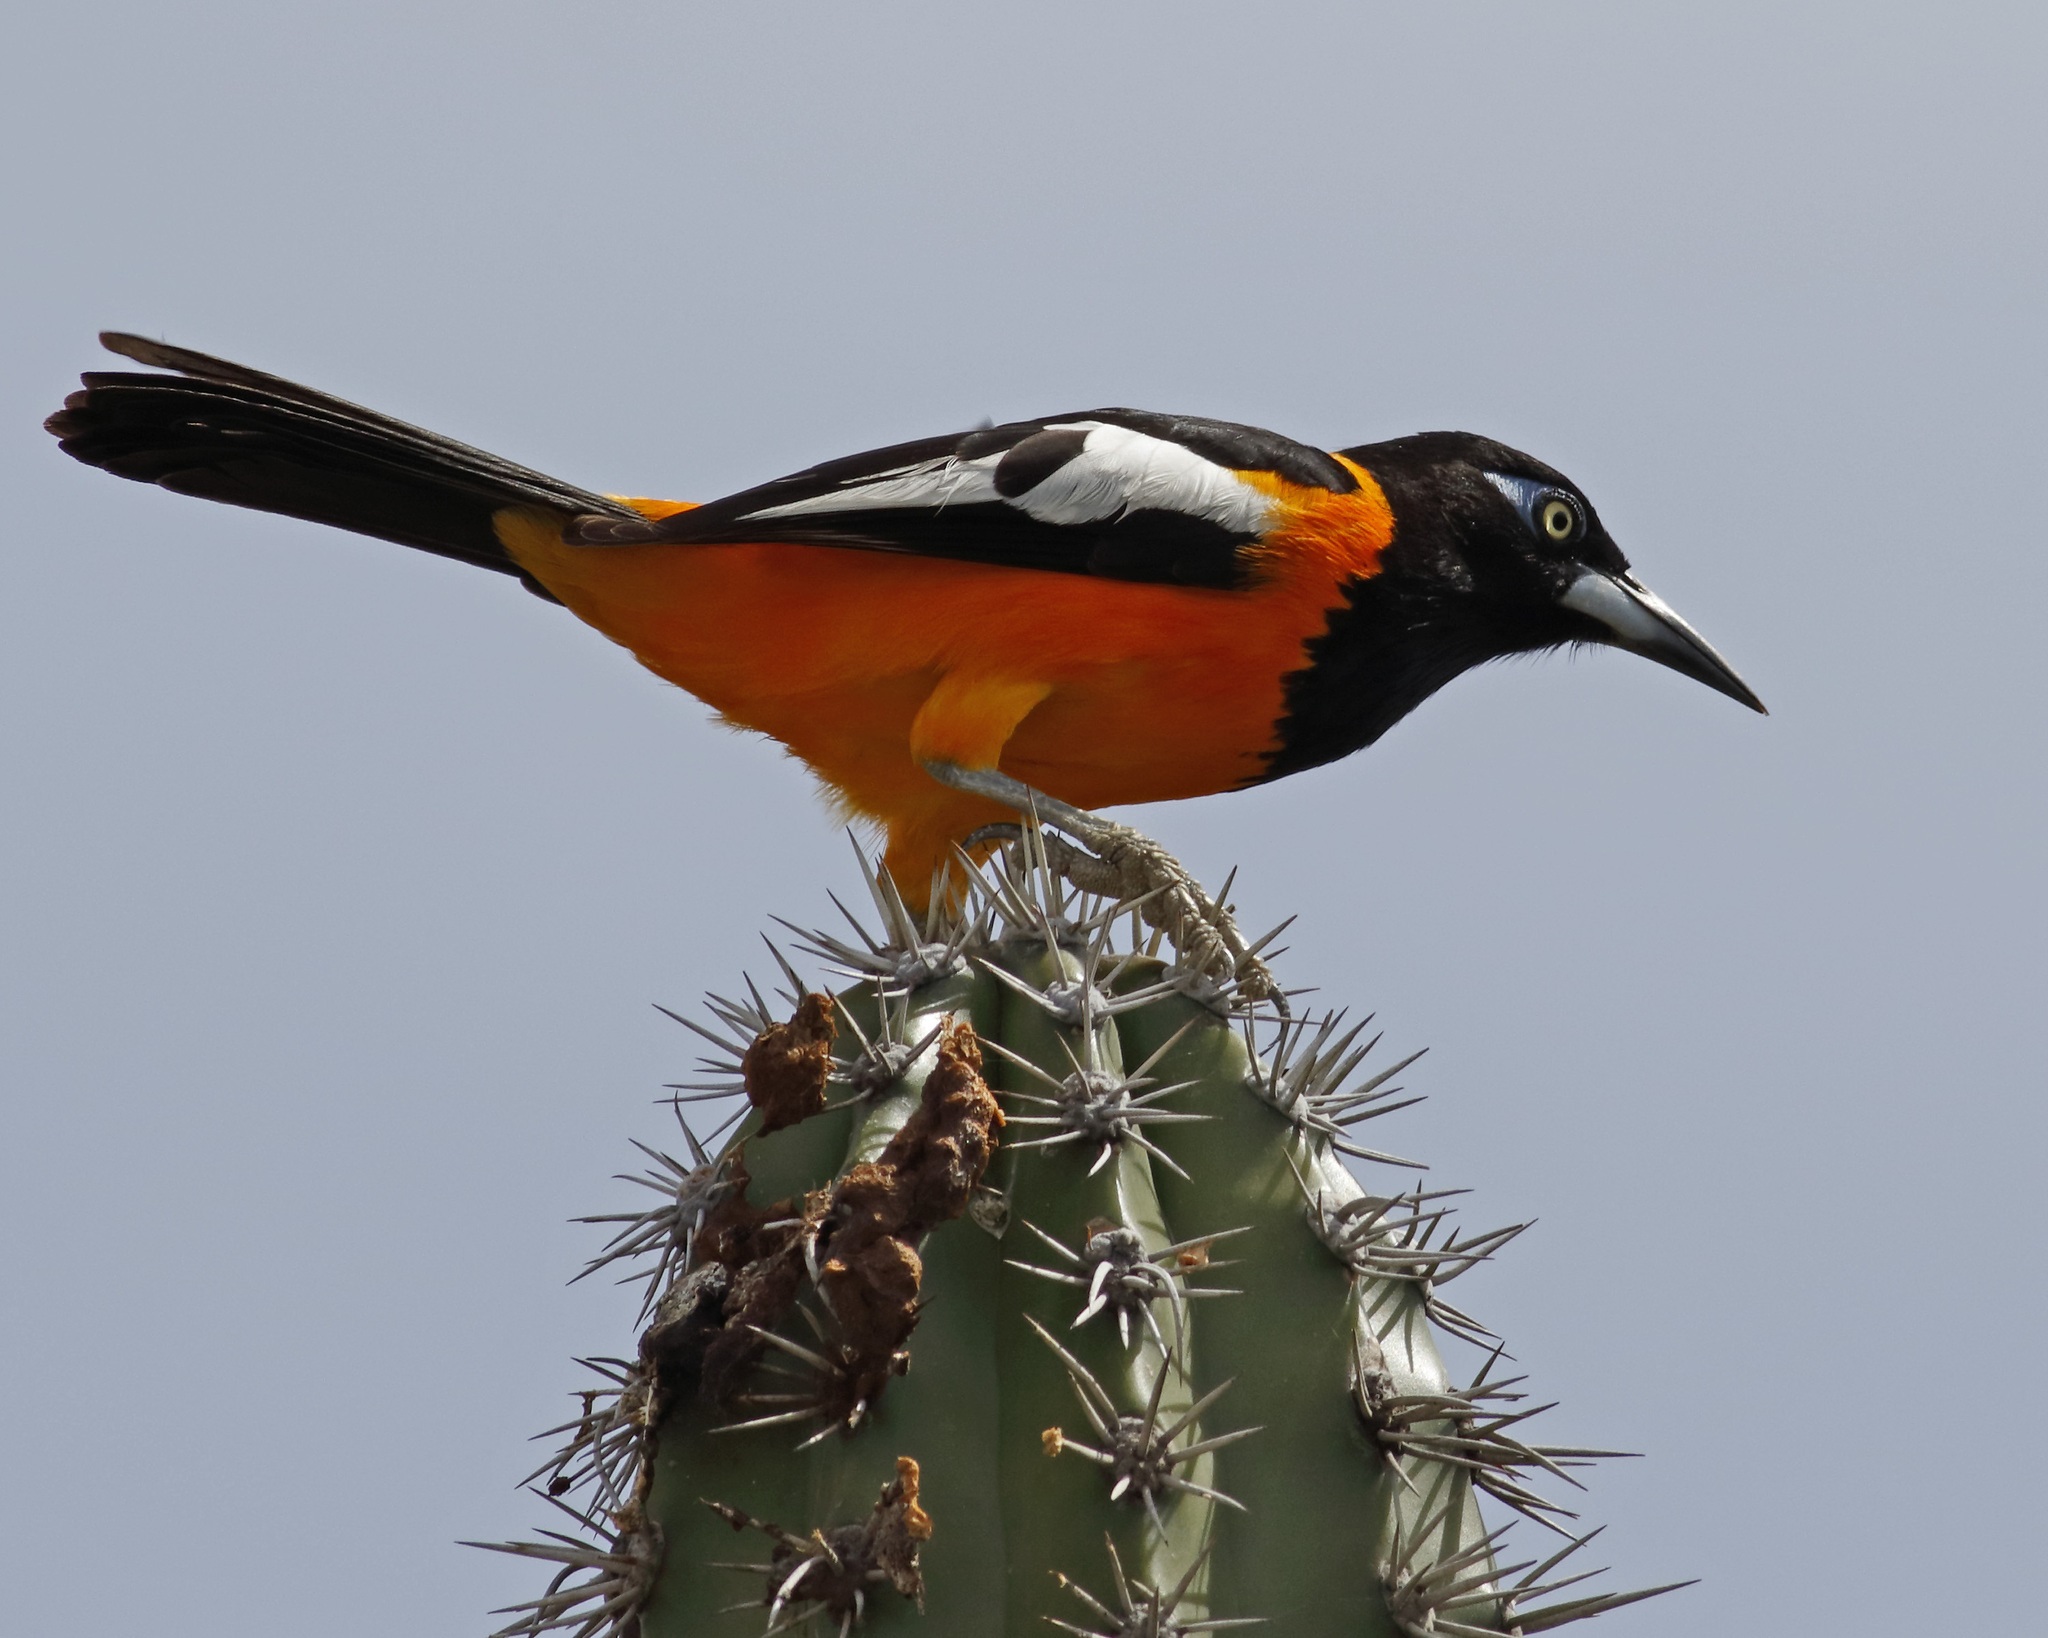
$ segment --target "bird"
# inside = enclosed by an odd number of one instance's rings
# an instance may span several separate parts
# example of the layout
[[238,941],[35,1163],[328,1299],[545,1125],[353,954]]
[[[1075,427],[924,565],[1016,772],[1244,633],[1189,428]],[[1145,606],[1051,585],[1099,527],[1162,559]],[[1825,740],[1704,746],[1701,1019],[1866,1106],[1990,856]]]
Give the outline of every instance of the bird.
[[925,907],[963,845],[984,848],[1021,814],[1036,814],[1094,851],[1060,855],[1073,879],[1164,896],[1166,928],[1217,972],[1268,982],[1229,918],[1157,844],[1094,810],[1243,790],[1341,759],[1373,743],[1429,696],[1474,666],[1512,655],[1589,644],[1640,654],[1762,713],[1764,704],[1711,645],[1640,581],[1582,490],[1553,467],[1486,436],[1438,430],[1329,451],[1255,426],[1114,406],[1008,422],[847,455],[705,503],[595,493],[280,377],[140,336],[106,331],[101,344],[145,371],[91,371],[46,424],[65,453],[93,467],[176,492],[335,526],[517,577],[737,726],[775,739],[810,769],[848,815],[882,827],[887,870],[912,907]]

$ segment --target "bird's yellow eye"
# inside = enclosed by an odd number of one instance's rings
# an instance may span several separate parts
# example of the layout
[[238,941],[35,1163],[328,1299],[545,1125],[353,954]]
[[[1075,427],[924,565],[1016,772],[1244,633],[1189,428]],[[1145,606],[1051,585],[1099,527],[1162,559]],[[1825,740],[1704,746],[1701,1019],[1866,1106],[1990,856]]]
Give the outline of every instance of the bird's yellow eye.
[[1553,496],[1544,500],[1538,508],[1537,519],[1543,534],[1552,542],[1563,543],[1572,539],[1579,530],[1580,521],[1577,509],[1567,500],[1561,497]]

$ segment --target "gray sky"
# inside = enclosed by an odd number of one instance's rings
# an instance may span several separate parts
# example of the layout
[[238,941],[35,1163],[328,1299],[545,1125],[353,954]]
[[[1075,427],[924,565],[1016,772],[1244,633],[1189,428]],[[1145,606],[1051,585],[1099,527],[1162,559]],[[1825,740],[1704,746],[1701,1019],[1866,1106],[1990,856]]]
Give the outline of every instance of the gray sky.
[[6,244],[0,308],[0,480],[12,511],[0,621],[0,1061],[8,1134],[0,1150],[0,1569],[14,1631],[448,1635],[540,1585],[528,1568],[451,1546],[542,1522],[511,1486],[578,1379],[568,1356],[629,1346],[630,1298],[565,1280],[597,1241],[565,1218],[618,1206],[629,1135],[663,1137],[655,1095],[694,1055],[659,1013],[756,967],[769,911],[815,918],[852,866],[805,777],[511,582],[392,547],[127,486],[64,461],[36,429],[110,325],[166,336],[369,402],[597,488],[705,498],[831,455],[996,418],[1115,402],[1241,418],[1331,446],[1448,425],[1503,437],[1572,473],[1652,585],[1717,643],[1774,708],[1769,720],[1625,655],[1519,662],[1461,680],[1365,755],[1258,792],[1133,813],[1204,873],[1237,863],[1251,921],[1304,910],[1283,975],[1378,1013],[1431,1099],[1383,1135],[1477,1193],[1473,1221],[1541,1220],[1469,1293],[1559,1409],[1555,1437],[1649,1452],[1597,1475],[1587,1510],[1621,1579],[1706,1584],[1602,1624],[1616,1634],[1948,1630],[1973,1614],[2023,1625],[2041,1511],[2040,1266],[2042,883],[2043,14],[1990,4],[789,5],[113,4],[19,13],[0,53]]

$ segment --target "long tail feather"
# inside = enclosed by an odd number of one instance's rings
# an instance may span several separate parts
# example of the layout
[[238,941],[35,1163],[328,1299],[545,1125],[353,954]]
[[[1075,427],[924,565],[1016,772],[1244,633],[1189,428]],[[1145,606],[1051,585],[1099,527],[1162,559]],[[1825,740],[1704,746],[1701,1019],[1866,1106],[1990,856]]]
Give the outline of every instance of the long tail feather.
[[515,575],[522,573],[497,540],[491,516],[506,506],[534,507],[571,516],[638,517],[623,505],[474,448],[283,379],[196,352],[110,331],[99,338],[109,351],[176,374],[92,372],[46,425],[68,455],[116,475],[216,501],[324,523]]

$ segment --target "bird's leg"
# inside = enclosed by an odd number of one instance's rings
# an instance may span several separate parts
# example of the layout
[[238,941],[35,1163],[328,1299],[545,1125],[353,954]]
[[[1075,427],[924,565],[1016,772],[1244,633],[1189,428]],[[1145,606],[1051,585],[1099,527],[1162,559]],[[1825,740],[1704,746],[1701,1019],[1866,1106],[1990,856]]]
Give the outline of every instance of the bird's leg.
[[1048,866],[1083,891],[1138,901],[1141,917],[1166,934],[1183,967],[1252,1000],[1270,1000],[1285,1013],[1285,996],[1270,971],[1246,943],[1228,908],[1212,899],[1190,873],[1166,848],[1134,829],[1067,804],[997,770],[971,768],[931,758],[921,764],[932,777],[948,787],[995,801],[1059,830],[1093,851],[1086,853],[1050,834],[1045,837]]

